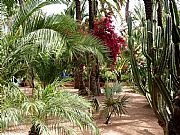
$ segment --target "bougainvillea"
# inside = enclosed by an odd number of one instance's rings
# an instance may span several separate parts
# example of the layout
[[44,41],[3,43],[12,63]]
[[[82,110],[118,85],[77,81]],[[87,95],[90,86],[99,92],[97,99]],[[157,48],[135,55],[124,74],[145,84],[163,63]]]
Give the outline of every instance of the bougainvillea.
[[104,17],[97,21],[94,21],[94,28],[92,34],[104,42],[104,46],[105,45],[109,48],[111,55],[113,58],[113,63],[115,63],[120,52],[120,50],[122,47],[125,48],[127,47],[126,41],[116,33],[115,32],[115,28],[112,24],[112,17],[110,15],[106,15],[108,16]]

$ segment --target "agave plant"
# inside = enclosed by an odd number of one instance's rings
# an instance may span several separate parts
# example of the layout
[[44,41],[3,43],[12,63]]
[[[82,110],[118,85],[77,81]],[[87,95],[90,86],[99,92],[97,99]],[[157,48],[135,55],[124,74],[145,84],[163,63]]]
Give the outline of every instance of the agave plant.
[[118,83],[116,83],[112,86],[106,86],[105,89],[106,98],[103,102],[103,110],[102,110],[106,117],[105,125],[106,124],[108,124],[112,115],[115,114],[113,115],[121,116],[121,115],[126,113],[127,112],[126,110],[128,99],[129,97],[124,95],[123,97],[119,96],[116,98],[114,98],[114,94],[117,93],[121,92],[122,90],[121,85]]

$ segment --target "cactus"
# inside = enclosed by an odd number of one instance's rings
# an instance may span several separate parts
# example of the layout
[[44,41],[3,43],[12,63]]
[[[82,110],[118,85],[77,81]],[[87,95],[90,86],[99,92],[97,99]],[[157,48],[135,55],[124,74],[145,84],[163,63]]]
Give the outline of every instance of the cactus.
[[[142,84],[142,77],[139,70],[137,61],[134,54],[134,43],[132,25],[132,19],[133,18],[129,17],[128,22],[128,33],[129,37],[128,42],[129,47],[131,56],[131,62],[134,79],[136,82],[140,92],[146,97],[154,112],[158,119],[159,125],[164,129],[164,134],[168,134],[168,122],[172,119],[174,111],[173,100],[174,95],[176,94],[180,86],[180,83],[178,79],[179,76],[178,71],[177,55],[177,51],[180,51],[174,46],[179,46],[180,41],[176,39],[180,39],[180,35],[174,35],[174,30],[180,31],[177,26],[178,18],[174,20],[177,16],[176,5],[172,0],[168,3],[172,3],[168,6],[171,6],[169,12],[167,7],[165,7],[167,13],[164,28],[158,26],[157,15],[157,7],[154,2],[153,9],[153,21],[149,20],[145,21],[142,30],[142,44],[141,42],[142,48],[142,52],[146,59],[147,67],[147,75],[148,73],[147,79],[148,81],[145,87]],[[165,0],[165,5],[167,5],[168,1],[169,0]],[[172,16],[172,12],[174,13]],[[176,38],[173,37],[176,36]]]

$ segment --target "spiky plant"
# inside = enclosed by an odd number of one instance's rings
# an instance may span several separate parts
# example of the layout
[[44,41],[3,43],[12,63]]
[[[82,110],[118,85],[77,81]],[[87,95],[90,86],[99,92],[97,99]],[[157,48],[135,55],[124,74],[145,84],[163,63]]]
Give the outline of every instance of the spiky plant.
[[[159,26],[157,14],[158,4],[156,1],[150,1],[144,0],[145,4],[154,2],[153,7],[150,5],[146,6],[146,15],[147,21],[144,21],[144,25],[141,29],[142,51],[143,54],[146,59],[145,61],[147,68],[147,78],[148,82],[143,85],[142,80],[143,77],[140,73],[134,51],[134,46],[135,42],[132,29],[132,17],[129,18],[128,28],[128,32],[129,38],[128,43],[131,54],[131,62],[133,74],[138,87],[140,92],[145,96],[153,109],[156,116],[157,116],[159,124],[163,129],[165,134],[169,134],[168,128],[169,122],[174,124],[173,129],[175,134],[179,134],[179,124],[178,117],[173,114],[177,111],[173,104],[173,99],[180,87],[179,75],[179,65],[180,67],[179,59],[180,61],[179,52],[179,46],[180,40],[179,29],[178,24],[179,26],[179,20],[177,10],[177,6],[174,0],[164,0],[164,7],[166,15],[166,19],[163,27]],[[147,9],[153,8],[153,12]]]
[[123,97],[119,96],[116,98],[114,98],[114,94],[117,93],[121,92],[122,90],[121,85],[119,83],[115,83],[114,85],[110,87],[111,86],[106,86],[105,89],[106,98],[103,102],[103,113],[105,113],[106,119],[105,124],[108,124],[110,119],[113,114],[118,116],[122,116],[121,115],[126,113],[127,112],[126,110],[128,99],[129,97],[124,95]]

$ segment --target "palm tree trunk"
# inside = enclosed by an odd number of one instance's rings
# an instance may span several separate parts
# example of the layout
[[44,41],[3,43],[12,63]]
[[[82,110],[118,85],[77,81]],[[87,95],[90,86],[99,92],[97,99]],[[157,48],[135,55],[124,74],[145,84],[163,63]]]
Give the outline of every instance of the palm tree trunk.
[[35,77],[33,68],[31,66],[29,74],[30,75],[30,79],[29,84],[30,82],[30,86],[32,89],[32,98],[34,96],[35,92],[35,82],[34,84],[35,80]]
[[84,66],[83,64],[80,65],[79,76],[79,94],[81,95],[85,95],[83,96],[88,95],[88,91],[87,93],[85,85],[83,78]]
[[98,59],[96,57],[96,65],[97,63],[96,70],[96,83],[97,91],[97,95],[100,95],[101,93],[100,88],[100,84],[99,79],[100,81],[99,76],[99,71],[100,73],[99,69],[100,70]]
[[126,3],[125,11],[125,15],[126,23],[128,21],[129,13],[129,0],[127,0]]
[[31,68],[30,71],[30,84],[31,88],[33,88],[34,90],[35,86],[34,81],[35,77],[33,68]]
[[89,31],[91,32],[93,30],[94,26],[94,17],[93,8],[93,4],[92,0],[89,0]]
[[79,73],[78,69],[75,69],[74,72],[74,87],[75,89],[79,89]]
[[33,123],[32,127],[31,127],[28,135],[40,135],[40,127],[39,129],[37,125],[36,127]]
[[108,124],[112,114],[114,112],[114,108],[107,117],[106,120],[107,121],[103,124]]
[[94,0],[93,3],[93,8],[94,16],[96,17],[97,16],[98,6],[98,1]]
[[[90,90],[92,95],[99,95],[98,91],[97,90],[97,66],[95,63],[92,67],[90,77]],[[93,30],[94,26],[94,11],[93,4],[92,0],[89,0],[89,31],[91,32]]]
[[[100,95],[100,91],[99,76],[99,67],[98,60],[99,59],[95,58],[96,62],[92,67],[90,77],[90,84],[89,89],[90,87],[91,94],[96,96]],[[94,0],[92,3],[92,0],[89,0],[89,31],[91,32],[93,30],[94,26],[94,16],[96,13],[96,11],[95,11],[97,7],[96,7],[98,3]]]
[[80,5],[80,1],[79,0],[75,0],[76,4],[76,18],[77,22],[80,22],[81,20],[81,10],[80,7],[81,9]]
[[96,75],[97,65],[94,64],[91,70],[90,79],[90,88],[91,94],[95,96],[99,95],[98,90],[97,92],[97,88]]
[[146,19],[146,20],[150,19],[148,20],[152,20],[152,14],[153,10],[152,7],[153,4],[152,0],[143,0],[145,5]]
[[[79,75],[80,70],[79,72],[80,67],[78,68],[76,68],[74,72],[74,79],[75,83],[74,87],[75,89],[79,89],[80,87],[79,88],[80,74]],[[81,4],[79,0],[75,0],[76,8],[76,20],[78,24],[79,24],[81,20],[81,16],[80,5]],[[78,63],[78,61],[75,57],[75,61],[77,61]]]
[[[79,68],[74,72],[76,72],[75,75],[75,88],[78,88],[79,90],[79,94],[82,95],[88,95],[87,91],[86,90],[85,84],[83,79],[84,67],[83,69],[84,65],[82,64],[80,64]],[[76,19],[79,24],[81,20],[81,8],[80,4],[81,6],[80,0],[75,0],[76,4]]]

